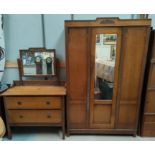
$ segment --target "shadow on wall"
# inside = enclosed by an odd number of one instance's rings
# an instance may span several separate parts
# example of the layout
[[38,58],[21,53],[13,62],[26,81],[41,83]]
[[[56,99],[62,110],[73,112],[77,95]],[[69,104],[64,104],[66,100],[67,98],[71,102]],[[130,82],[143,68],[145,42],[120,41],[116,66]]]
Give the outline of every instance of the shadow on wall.
[[[65,31],[61,31],[61,32],[58,38],[55,46],[56,50],[56,56],[61,62],[61,60],[65,61]],[[61,68],[60,71],[60,78],[61,80],[65,80],[66,78],[66,68]]]
[[56,54],[57,58],[59,58],[61,60],[65,60],[65,31],[64,30],[62,31],[61,32],[56,42],[56,47],[55,45],[56,50]]

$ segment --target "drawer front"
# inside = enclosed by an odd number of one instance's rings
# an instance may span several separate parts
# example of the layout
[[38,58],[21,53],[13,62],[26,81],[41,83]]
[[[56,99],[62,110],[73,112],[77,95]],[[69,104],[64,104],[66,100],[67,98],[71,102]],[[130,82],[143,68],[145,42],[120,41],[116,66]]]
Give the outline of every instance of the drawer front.
[[8,115],[9,123],[35,123],[33,124],[38,123],[60,123],[62,122],[62,118],[61,111],[59,110],[8,110]]
[[60,109],[61,107],[61,97],[5,97],[5,103],[7,107],[7,109]]

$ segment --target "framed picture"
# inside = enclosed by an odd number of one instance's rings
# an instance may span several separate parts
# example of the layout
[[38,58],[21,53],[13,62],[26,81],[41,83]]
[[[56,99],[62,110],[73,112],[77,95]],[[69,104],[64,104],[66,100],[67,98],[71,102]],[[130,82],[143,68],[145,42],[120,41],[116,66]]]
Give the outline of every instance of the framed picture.
[[113,61],[116,57],[116,45],[111,45],[110,56],[110,57]]
[[96,44],[99,45],[101,44],[101,35],[100,34],[96,34]]
[[116,45],[117,35],[118,34],[104,34],[103,37],[103,44],[108,45]]
[[20,56],[22,71],[23,76],[55,76],[56,74],[55,51],[55,49],[36,48],[35,48],[31,48],[27,50],[20,50]]

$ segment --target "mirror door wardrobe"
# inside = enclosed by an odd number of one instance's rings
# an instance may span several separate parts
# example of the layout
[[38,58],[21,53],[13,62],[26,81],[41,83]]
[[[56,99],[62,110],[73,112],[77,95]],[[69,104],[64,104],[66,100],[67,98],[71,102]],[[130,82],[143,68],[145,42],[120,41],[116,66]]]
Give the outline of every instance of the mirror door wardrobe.
[[90,96],[90,127],[97,128],[114,128],[115,117],[116,99],[118,87],[117,85],[118,83],[118,75],[120,58],[121,36],[121,29],[119,28],[96,28],[92,30],[92,37],[91,64],[91,68],[90,73],[91,71]]
[[67,133],[70,134],[82,133],[105,134],[128,134],[136,135],[140,105],[140,98],[142,87],[147,51],[151,20],[147,19],[122,20],[118,18],[98,18],[95,20],[85,21],[65,21],[66,49],[66,70],[67,98]]

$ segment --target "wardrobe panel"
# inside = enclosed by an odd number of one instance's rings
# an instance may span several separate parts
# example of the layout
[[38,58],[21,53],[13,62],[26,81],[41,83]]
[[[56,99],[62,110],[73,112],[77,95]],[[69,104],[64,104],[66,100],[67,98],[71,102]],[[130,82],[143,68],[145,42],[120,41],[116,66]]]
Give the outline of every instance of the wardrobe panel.
[[94,114],[93,123],[98,124],[104,124],[102,123],[107,124],[111,123],[111,117],[112,105],[94,105]]
[[149,90],[147,93],[146,101],[145,104],[146,104],[145,107],[145,113],[155,113],[155,90],[153,91],[154,90]]
[[[152,51],[154,51],[154,52],[152,52],[152,57],[151,58],[152,60],[155,60],[155,39],[153,38],[153,43],[152,43]],[[152,32],[155,33],[155,32]],[[153,35],[155,35],[153,34]],[[153,30],[154,31],[154,30]],[[154,37],[154,36],[153,37]]]
[[[124,128],[133,129],[136,127],[137,123],[137,119],[139,107],[139,98],[141,91],[141,87],[143,76],[142,77],[145,64],[146,55],[147,51],[146,48],[148,36],[148,28],[142,27],[134,27],[130,28],[126,27],[128,28],[123,28],[123,35],[122,53],[121,61],[120,76],[120,82],[118,100],[118,119],[116,124],[116,128]],[[120,104],[124,102],[129,104],[127,105]]]
[[128,101],[133,100],[137,101],[139,94],[141,77],[144,64],[144,58],[146,55],[146,51],[145,44],[147,37],[147,29],[142,27],[143,28],[137,27],[133,27],[135,28],[124,28],[124,41],[123,39],[124,43],[121,45],[123,46],[122,53],[122,58],[120,81],[120,101],[124,100]]
[[155,115],[146,115],[148,116],[144,116],[144,121],[147,123],[154,122],[155,124]]
[[119,108],[119,112],[118,121],[119,122],[117,126],[117,128],[131,129],[135,128],[136,118],[137,120],[136,116],[137,112],[137,106],[134,104],[120,104]]
[[[145,122],[144,125],[143,133],[144,131],[145,135],[146,137],[149,133],[151,136],[155,136],[155,122]],[[153,133],[153,135],[150,134]]]
[[150,68],[150,77],[148,87],[155,87],[155,63],[152,63],[151,67]]
[[[143,132],[145,132],[145,130],[149,130],[153,132],[154,134],[153,136],[155,136],[155,126],[155,122],[145,122],[144,125],[143,131],[144,130]],[[146,134],[145,136],[147,136]]]
[[88,74],[87,70],[88,66],[88,62],[87,57],[88,59],[87,45],[88,47],[87,38],[87,29],[85,28],[70,28],[68,31],[68,51],[67,55],[68,63],[68,77],[67,77],[69,81],[68,82],[68,97],[71,99],[81,100],[85,100],[86,99],[87,91],[87,84]]
[[86,119],[87,121],[86,116],[86,108],[84,104],[86,103],[78,104],[72,104],[71,102],[70,107],[68,113],[69,111],[69,121],[68,119],[69,123],[69,127],[72,128],[86,128]]

